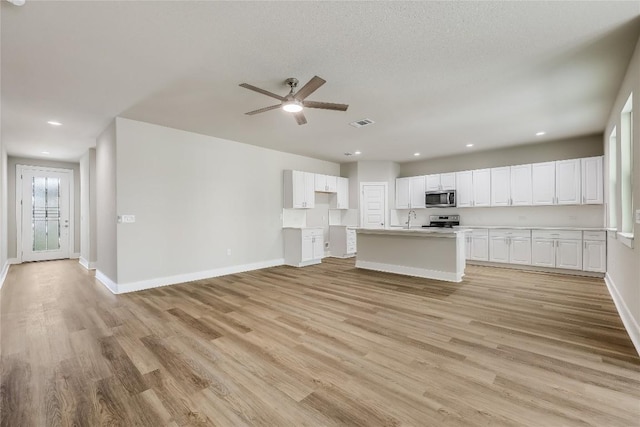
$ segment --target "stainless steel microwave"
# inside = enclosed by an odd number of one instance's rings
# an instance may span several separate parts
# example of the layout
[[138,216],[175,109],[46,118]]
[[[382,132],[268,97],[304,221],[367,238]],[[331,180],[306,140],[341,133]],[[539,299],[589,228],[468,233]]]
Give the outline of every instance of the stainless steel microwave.
[[442,191],[430,191],[425,193],[425,203],[426,207],[456,207],[456,190],[444,190]]

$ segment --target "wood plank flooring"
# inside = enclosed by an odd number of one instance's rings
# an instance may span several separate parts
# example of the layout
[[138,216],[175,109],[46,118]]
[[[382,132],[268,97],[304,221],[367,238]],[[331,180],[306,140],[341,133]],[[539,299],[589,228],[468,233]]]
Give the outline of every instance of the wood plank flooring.
[[229,426],[636,426],[640,425],[640,362],[601,279],[597,279],[470,266],[461,285],[354,269],[353,260],[324,259],[323,264],[299,269],[284,266],[116,296],[111,294],[74,260],[12,265],[0,297],[1,343],[1,426],[187,426],[206,425]]

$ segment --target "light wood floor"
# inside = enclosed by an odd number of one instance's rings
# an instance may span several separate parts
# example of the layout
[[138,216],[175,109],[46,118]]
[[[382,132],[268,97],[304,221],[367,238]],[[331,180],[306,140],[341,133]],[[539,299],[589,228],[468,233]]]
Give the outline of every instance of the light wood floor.
[[352,260],[326,259],[321,265],[303,268],[279,267],[128,294],[114,297],[74,260],[12,266],[1,294],[1,426],[113,425],[328,426],[340,425],[483,426],[638,426],[640,418],[640,363],[602,280],[471,266],[462,285],[356,270]]

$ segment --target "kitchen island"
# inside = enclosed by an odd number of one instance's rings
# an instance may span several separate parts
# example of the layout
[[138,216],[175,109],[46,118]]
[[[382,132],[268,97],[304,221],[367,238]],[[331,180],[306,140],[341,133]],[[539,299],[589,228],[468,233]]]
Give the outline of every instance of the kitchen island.
[[453,282],[461,282],[464,275],[465,263],[465,229],[420,228],[416,229],[361,229],[357,230],[358,249],[356,257],[356,267],[365,269]]

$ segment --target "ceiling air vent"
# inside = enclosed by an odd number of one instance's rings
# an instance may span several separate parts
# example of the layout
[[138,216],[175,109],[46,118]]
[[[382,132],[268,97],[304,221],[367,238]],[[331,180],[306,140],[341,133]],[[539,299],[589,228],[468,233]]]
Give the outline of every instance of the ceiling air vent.
[[359,128],[370,125],[374,123],[376,123],[372,120],[367,118],[359,120],[349,123],[349,124],[354,127]]

